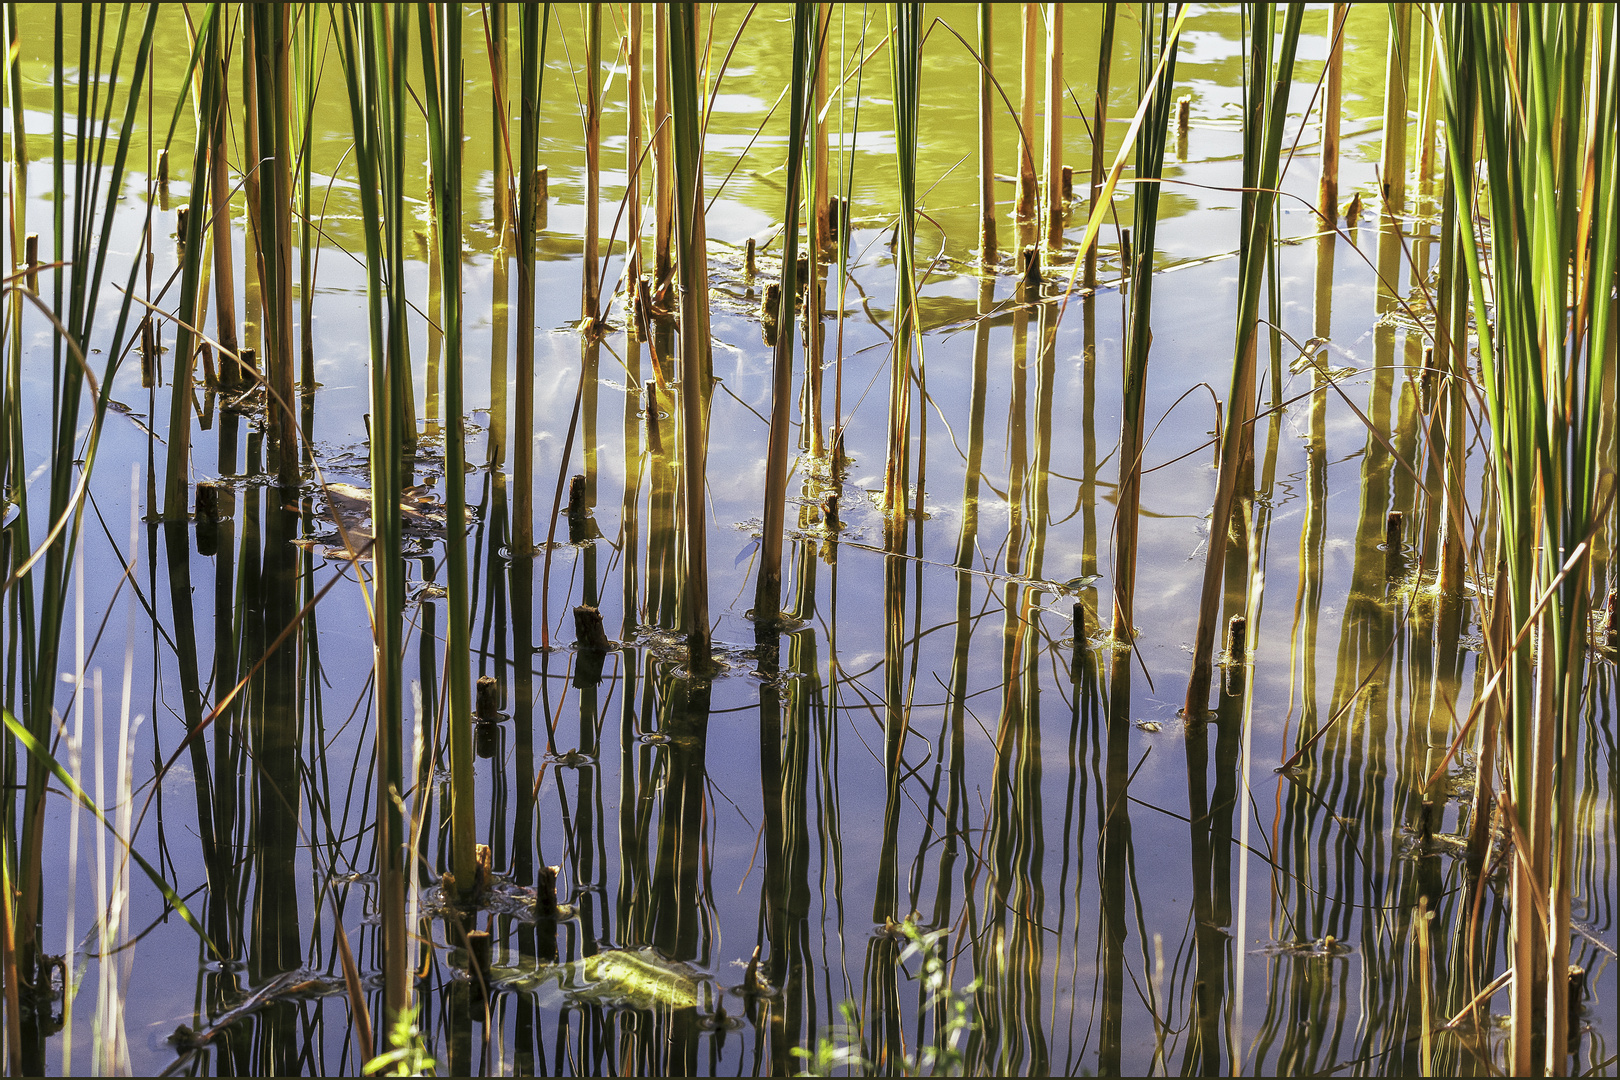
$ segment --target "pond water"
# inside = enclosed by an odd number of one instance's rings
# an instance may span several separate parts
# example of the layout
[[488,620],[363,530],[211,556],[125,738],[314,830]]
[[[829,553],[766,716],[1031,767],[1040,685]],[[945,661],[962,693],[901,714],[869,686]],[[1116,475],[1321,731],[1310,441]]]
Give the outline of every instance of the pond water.
[[[1105,228],[1097,293],[1064,300],[1065,263],[1034,301],[977,268],[976,65],[942,25],[927,40],[919,163],[926,407],[913,420],[917,514],[894,541],[881,513],[893,296],[894,138],[886,51],[846,83],[832,173],[852,183],[849,285],[842,318],[828,290],[825,422],[837,382],[848,458],[842,470],[796,452],[790,490],[783,604],[795,618],[772,651],[750,617],[759,557],[772,360],[756,310],[780,247],[786,105],[759,131],[788,78],[787,7],[758,7],[726,67],[706,140],[715,386],[709,434],[708,588],[721,671],[705,689],[687,677],[677,635],[669,459],[651,450],[642,389],[652,369],[616,294],[599,343],[578,331],[584,188],[578,9],[557,10],[548,47],[543,148],[551,195],[538,282],[534,431],[514,427],[512,273],[492,226],[495,146],[482,12],[467,7],[467,394],[473,654],[446,658],[442,517],[412,540],[406,646],[408,809],[423,857],[415,888],[419,1024],[442,1073],[789,1073],[852,1003],[861,1052],[887,1070],[944,1022],[898,925],[929,931],[973,1022],[959,1043],[969,1070],[990,1074],[1419,1072],[1422,1027],[1445,1021],[1510,962],[1503,902],[1487,890],[1472,954],[1464,850],[1476,774],[1464,752],[1428,787],[1480,685],[1474,596],[1441,602],[1431,587],[1438,514],[1400,460],[1424,462],[1422,328],[1409,316],[1437,257],[1438,214],[1417,183],[1399,234],[1365,217],[1325,236],[1315,215],[1319,125],[1304,119],[1329,47],[1327,7],[1311,7],[1295,79],[1272,303],[1280,408],[1257,422],[1251,659],[1224,667],[1212,717],[1181,714],[1216,484],[1211,437],[1229,381],[1237,292],[1243,27],[1238,9],[1200,6],[1182,39],[1175,89],[1193,100],[1185,150],[1171,142],[1158,232],[1133,654],[1108,646],[1122,393],[1121,235]],[[217,527],[159,521],[171,391],[122,364],[91,480],[57,691],[56,755],[185,901],[229,959],[216,961],[101,826],[53,784],[45,842],[42,945],[77,983],[31,1037],[45,1071],[358,1073],[339,937],[347,938],[378,1016],[371,639],[360,568],[335,555],[332,483],[368,490],[366,272],[341,70],[327,55],[312,147],[320,229],[311,332],[318,390],[307,400],[314,465],[300,490],[279,487],[265,465],[261,414],[197,387],[190,481],[223,484],[230,513]],[[1577,1067],[1615,1073],[1614,656],[1592,654],[1571,957],[1589,972]],[[464,661],[502,684],[502,720],[478,729],[478,826],[495,874],[483,908],[466,926],[444,917],[444,665]],[[163,13],[151,117],[130,140],[135,161],[107,249],[109,282],[128,279],[150,211],[153,259],[140,287],[161,308],[185,177],[177,164],[169,198],[149,202],[147,135],[175,110],[189,47],[179,11]],[[1385,59],[1384,7],[1357,6],[1347,28],[1342,196],[1375,191]],[[51,12],[22,9],[22,122],[28,135],[26,231],[51,237]],[[31,312],[21,319],[22,470],[37,495],[53,474],[51,329]],[[589,520],[573,539],[564,513],[548,558],[515,550],[516,445],[533,439],[536,536],[545,537],[558,485],[583,474]],[[1437,1070],[1481,1073],[1503,1058],[1505,993],[1435,1042]],[[605,86],[601,217],[614,222],[627,177],[623,56]],[[1108,144],[1110,161],[1135,107],[1136,8],[1121,7]],[[834,8],[835,73],[878,46],[887,8]],[[1065,67],[1089,115],[1099,12],[1069,6]],[[430,517],[443,491],[442,442],[429,421],[412,480]],[[614,647],[596,671],[574,642],[573,606],[597,604]],[[1010,4],[995,11],[997,73],[1015,94],[1019,22]],[[664,991],[614,992],[609,957],[646,960]],[[468,979],[467,929],[491,934],[489,993]],[[1081,174],[1091,155],[1081,108],[1064,116],[1067,157]],[[535,911],[545,866],[558,866],[555,945]],[[1303,342],[1320,335],[1338,386],[1316,394]],[[406,287],[426,309],[429,281],[425,212]],[[417,402],[429,409],[427,324],[413,325]],[[926,14],[975,41],[973,7],[931,4]],[[177,756],[186,729],[245,678],[244,692]],[[748,8],[715,10],[716,68]],[[109,349],[118,293],[105,288],[93,348]],[[1015,173],[1015,134],[1000,115],[997,170]],[[1410,523],[1403,553],[1385,548],[1388,511]],[[626,11],[604,8],[604,40],[617,47]],[[191,161],[189,108],[169,156]],[[750,278],[740,247],[773,239]],[[841,527],[829,528],[816,508],[836,490]],[[624,266],[621,238],[603,272],[611,290]],[[41,543],[49,523],[34,511],[25,549]],[[22,616],[8,594],[8,657]],[[427,156],[414,115],[408,159]],[[1279,766],[1321,731],[1297,767]]]

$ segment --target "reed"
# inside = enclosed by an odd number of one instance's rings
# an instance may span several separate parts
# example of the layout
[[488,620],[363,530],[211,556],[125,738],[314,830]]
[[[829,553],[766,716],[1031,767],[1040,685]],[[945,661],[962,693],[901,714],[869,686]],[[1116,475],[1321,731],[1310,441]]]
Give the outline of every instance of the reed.
[[[451,778],[449,811],[451,864],[460,900],[471,900],[475,886],[476,817],[474,807],[469,615],[470,601],[465,522],[466,429],[463,384],[464,363],[462,206],[463,76],[460,5],[419,6],[418,19],[435,226],[439,233],[438,268],[441,279],[441,306],[435,313],[443,329],[444,348],[443,379],[445,467],[447,621],[445,643],[445,666]],[[525,203],[519,205],[532,219],[532,207]]]
[[674,266],[674,199],[676,167],[674,159],[670,93],[671,61],[668,22],[662,7],[657,7],[654,20],[652,143],[652,157],[654,168],[653,210],[654,214],[654,292],[661,300],[673,280]]
[[1021,5],[1022,23],[1022,86],[1020,104],[1021,153],[1017,183],[1015,215],[1020,224],[1018,245],[1020,249],[1031,241],[1027,234],[1036,211],[1038,186],[1033,143],[1035,128],[1035,107],[1038,94],[1038,56],[1040,45],[1039,4],[1026,2]]
[[[251,19],[256,113],[250,120],[256,127],[261,158],[248,164],[259,172],[257,251],[259,285],[263,299],[261,331],[263,346],[260,354],[266,377],[268,431],[279,483],[295,486],[299,480],[300,462],[294,395],[295,354],[293,340],[291,215],[292,211],[291,77],[289,68],[291,8],[281,5],[255,5],[246,10]],[[414,444],[414,421],[406,441]]]
[[1155,180],[1162,174],[1169,127],[1178,39],[1170,39],[1170,19],[1166,10],[1155,26],[1152,20],[1144,20],[1141,30],[1138,92],[1144,106],[1144,125],[1135,145],[1135,174],[1138,181],[1134,199],[1133,233],[1137,253],[1122,269],[1128,283],[1129,314],[1125,335],[1125,375],[1122,406],[1123,420],[1119,454],[1119,498],[1115,536],[1114,600],[1112,638],[1124,645],[1134,641],[1133,614],[1142,456],[1144,445],[1147,367],[1152,338],[1151,317],[1156,234],[1161,187]]
[[[405,909],[407,838],[400,799],[405,789],[402,743],[403,713],[402,645],[405,592],[400,495],[404,473],[405,386],[410,380],[409,357],[405,347],[404,232],[404,66],[389,59],[406,55],[408,44],[403,12],[346,5],[337,12],[340,23],[339,50],[347,87],[355,144],[353,153],[364,218],[370,369],[371,438],[369,460],[372,488],[370,509],[374,533],[370,601],[375,675],[376,848],[383,984],[383,1029],[391,1029],[411,1005],[410,956]],[[446,402],[447,419],[458,416]]]
[[[1099,53],[1096,88],[1094,93],[1091,126],[1091,151],[1088,213],[1092,221],[1100,219],[1100,207],[1106,176],[1106,133],[1113,47],[1118,4],[1110,2],[1103,5],[1099,38]],[[1085,248],[1083,286],[1094,291],[1097,286],[1097,247],[1094,242]]]
[[[769,629],[774,641],[774,627],[781,619],[782,552],[791,444],[792,369],[794,333],[778,331],[774,345],[771,408],[766,457],[766,474],[761,554],[753,616],[762,633]],[[790,114],[786,159],[786,196],[783,221],[782,281],[778,296],[778,325],[792,327],[799,272],[799,221],[808,128],[816,101],[816,57],[820,18],[815,3],[797,3],[793,9]],[[816,283],[809,282],[805,318],[819,323],[819,313],[811,312]],[[816,197],[813,159],[810,164],[812,200]],[[817,235],[812,226],[809,248],[814,257]],[[815,362],[814,352],[806,350],[806,369]]]
[[[1230,525],[1239,509],[1239,477],[1249,460],[1255,403],[1259,305],[1270,259],[1277,185],[1282,164],[1281,146],[1303,11],[1302,4],[1288,4],[1279,34],[1273,5],[1256,7],[1249,41],[1248,106],[1244,132],[1244,174],[1236,342],[1224,424],[1220,439],[1219,475],[1210,526],[1193,659],[1184,708],[1188,718],[1202,716],[1207,707]],[[1277,57],[1274,69],[1270,61],[1275,48]]]
[[826,332],[824,321],[824,265],[827,258],[834,255],[837,229],[832,220],[832,201],[829,195],[826,45],[831,26],[831,3],[817,4],[809,57],[813,96],[806,114],[809,160],[805,188],[809,231],[805,263],[805,280],[800,283],[804,292],[805,341],[803,433],[809,454],[816,459],[827,453],[823,423],[823,366]]
[[593,326],[600,318],[600,197],[601,113],[601,3],[587,3],[585,7],[585,38],[583,119],[585,155],[585,193],[582,274],[582,318]]
[[[698,36],[696,4],[681,3],[665,5],[669,65],[671,140],[673,144],[673,206],[675,255],[681,282],[680,383],[683,536],[684,542],[682,628],[687,638],[690,669],[694,677],[705,677],[713,667],[707,584],[707,540],[705,499],[707,442],[707,387],[711,370],[706,240],[698,63],[701,46]],[[786,304],[793,296],[784,290]]]
[[[1569,956],[1576,742],[1584,711],[1591,544],[1613,494],[1600,489],[1598,449],[1616,257],[1617,209],[1614,131],[1620,125],[1616,19],[1610,9],[1581,8],[1569,23],[1549,10],[1484,6],[1436,10],[1448,164],[1459,208],[1485,197],[1487,216],[1460,229],[1474,310],[1496,314],[1479,343],[1507,596],[1511,624],[1521,638],[1533,627],[1539,639],[1538,664],[1521,645],[1500,658],[1508,688],[1509,767],[1505,809],[1519,854],[1512,866],[1514,971],[1510,1070],[1521,1075],[1565,1072],[1570,1015],[1564,977]],[[1485,167],[1476,190],[1472,126],[1460,89],[1474,83]],[[1590,56],[1572,42],[1591,41]]]
[[979,67],[978,103],[978,154],[979,158],[980,248],[981,261],[988,266],[994,265],[997,255],[997,232],[994,161],[994,116],[997,106],[994,90],[993,59],[993,21],[991,3],[980,3],[977,10]]
[[[533,461],[535,425],[534,402],[535,372],[536,249],[544,223],[542,169],[538,164],[542,125],[541,115],[544,62],[550,19],[550,5],[538,8],[524,7],[520,14],[520,89],[519,162],[516,249],[518,272],[516,361],[513,414],[515,431],[526,434],[514,441],[513,456],[515,495],[513,542],[518,552],[534,552]],[[589,282],[598,280],[585,271]]]
[[1332,6],[1330,51],[1326,64],[1321,115],[1321,143],[1317,209],[1327,226],[1335,225],[1338,219],[1339,177],[1344,49],[1344,37],[1349,8],[1348,4],[1337,3]]
[[916,262],[917,145],[921,87],[922,13],[921,4],[895,4],[890,40],[896,140],[897,189],[900,210],[897,229],[895,307],[895,324],[890,376],[888,450],[883,493],[883,509],[891,515],[902,515],[909,494],[911,447],[911,376],[913,337],[918,336]]
[[627,5],[626,61],[628,69],[626,84],[626,165],[627,183],[625,197],[627,249],[624,276],[627,309],[636,310],[637,288],[642,276],[642,201],[644,65],[643,37],[644,23],[643,3],[632,2]]
[[1411,4],[1399,3],[1390,5],[1384,86],[1385,92],[1380,157],[1381,221],[1394,222],[1404,213],[1408,133],[1408,102],[1411,61]]
[[[217,88],[211,119],[202,112],[202,100],[197,101],[199,114],[209,135],[209,220],[212,236],[215,302],[215,335],[223,354],[237,354],[240,348],[236,315],[236,291],[234,247],[231,206],[231,186],[227,155],[228,126],[226,54],[217,42],[210,45],[202,62],[215,68],[212,77]],[[221,355],[222,370],[236,374],[241,369]],[[240,389],[238,380],[224,380],[226,390]],[[209,32],[218,34],[218,18],[209,20]]]
[[[183,520],[189,504],[189,479],[191,436],[191,382],[197,342],[193,328],[183,325],[176,327],[174,368],[172,373],[163,510],[165,520]],[[205,130],[214,130],[224,122],[223,96],[225,69],[222,19],[213,16],[199,24],[195,48],[200,74],[195,87],[197,113]],[[182,237],[186,251],[200,252],[205,219],[214,200],[211,172],[225,169],[224,154],[198,138],[193,155],[193,183]],[[188,312],[196,311],[196,299],[202,286],[202,259],[187,258],[182,265],[179,309]],[[221,250],[228,259],[230,249],[228,245]],[[224,370],[236,370],[227,362]]]
[[1045,138],[1045,189],[1046,217],[1045,244],[1054,251],[1062,245],[1066,204],[1062,180],[1063,160],[1063,119],[1066,91],[1064,72],[1063,31],[1064,3],[1050,3],[1046,5],[1047,12]]

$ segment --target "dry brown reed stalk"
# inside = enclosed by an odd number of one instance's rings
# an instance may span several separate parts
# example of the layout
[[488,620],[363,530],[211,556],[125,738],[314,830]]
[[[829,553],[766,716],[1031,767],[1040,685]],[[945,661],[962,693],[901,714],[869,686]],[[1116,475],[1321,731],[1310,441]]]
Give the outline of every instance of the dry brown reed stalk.
[[1055,251],[1063,242],[1065,204],[1061,177],[1063,165],[1062,156],[1063,101],[1065,92],[1063,69],[1063,3],[1046,4],[1047,14],[1045,152],[1046,213],[1046,245]]
[[1382,145],[1380,160],[1380,181],[1382,197],[1382,221],[1390,223],[1404,212],[1408,133],[1408,84],[1411,56],[1411,3],[1391,4],[1386,58]]
[[633,2],[627,5],[627,48],[626,155],[627,175],[626,208],[627,250],[624,274],[627,302],[632,308],[636,303],[636,289],[642,275],[641,244],[642,223],[641,178],[643,135],[642,123],[643,85],[643,3]]

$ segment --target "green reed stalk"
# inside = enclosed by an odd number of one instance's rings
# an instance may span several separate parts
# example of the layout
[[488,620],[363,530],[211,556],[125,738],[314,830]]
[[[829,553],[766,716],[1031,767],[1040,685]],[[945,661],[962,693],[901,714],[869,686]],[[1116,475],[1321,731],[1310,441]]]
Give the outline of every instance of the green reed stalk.
[[894,98],[899,231],[896,258],[895,325],[889,401],[888,452],[882,508],[889,514],[903,515],[910,481],[910,425],[912,340],[917,331],[916,261],[915,248],[917,180],[916,171],[922,59],[922,4],[896,4],[890,40]]
[[1219,475],[1209,537],[1192,668],[1184,706],[1189,717],[1202,716],[1207,706],[1230,523],[1238,501],[1239,476],[1251,457],[1260,299],[1270,257],[1276,190],[1282,166],[1282,144],[1294,60],[1303,13],[1303,4],[1287,4],[1274,71],[1270,62],[1277,30],[1275,4],[1254,6],[1247,78],[1249,104],[1244,126],[1244,190],[1242,210],[1237,329],[1226,421],[1221,434]]
[[[1117,4],[1111,2],[1103,5],[1101,29],[1099,35],[1099,60],[1091,126],[1091,153],[1088,213],[1094,221],[1097,217],[1107,171],[1105,155],[1112,54],[1117,14]],[[1084,288],[1095,290],[1097,284],[1097,249],[1095,244],[1088,244],[1084,253]]]
[[1066,88],[1063,70],[1063,3],[1049,3],[1047,7],[1045,162],[1046,182],[1046,245],[1054,251],[1062,245],[1065,207],[1061,180],[1063,115]]
[[[192,404],[191,384],[197,341],[191,329],[177,325],[172,376],[163,515],[169,521],[184,520],[188,513]],[[192,188],[183,247],[187,255],[182,268],[179,311],[194,312],[199,291],[206,287],[202,279],[203,263],[195,254],[201,253],[204,222],[215,202],[212,172],[225,169],[224,151],[214,148],[207,137],[198,137],[194,151]],[[197,51],[201,77],[197,85],[197,114],[202,130],[212,132],[224,123],[225,52],[223,19],[216,13],[198,28]],[[229,261],[229,241],[216,257],[217,265]],[[226,364],[226,370],[234,370],[234,365]]]
[[[517,251],[518,258],[517,345],[515,383],[514,424],[521,437],[514,440],[515,515],[513,540],[516,551],[527,553],[534,551],[533,487],[534,371],[536,282],[536,248],[540,231],[538,179],[544,58],[551,6],[524,6],[520,15],[520,104]],[[586,270],[587,289],[597,276]],[[587,242],[587,251],[595,248]]]
[[199,99],[199,122],[207,127],[209,145],[209,218],[214,254],[215,336],[225,354],[219,358],[220,374],[231,373],[232,378],[222,379],[224,390],[241,389],[233,377],[242,369],[234,360],[240,349],[236,312],[235,265],[231,208],[231,186],[227,155],[229,112],[227,102],[227,76],[225,51],[216,41],[203,61],[216,69],[213,76],[218,87],[211,118],[203,116]]
[[[1509,818],[1518,842],[1513,871],[1514,972],[1511,1071],[1519,1075],[1564,1073],[1569,1020],[1565,979],[1569,947],[1577,741],[1584,697],[1591,545],[1613,493],[1599,490],[1598,448],[1620,215],[1617,211],[1615,133],[1620,124],[1617,23],[1612,8],[1556,9],[1477,5],[1437,11],[1448,160],[1459,207],[1470,207],[1482,195],[1489,229],[1461,228],[1475,313],[1494,312],[1479,338],[1481,372],[1490,424],[1502,551],[1507,562],[1512,625],[1521,632],[1533,623],[1540,636],[1535,666],[1523,646],[1508,658],[1510,711]],[[1472,132],[1458,88],[1475,79],[1485,174],[1476,193]]]
[[585,77],[584,81],[585,207],[582,270],[583,279],[582,317],[593,323],[600,318],[599,280],[600,236],[600,147],[601,125],[601,3],[587,3],[585,7]]
[[993,266],[997,253],[997,235],[994,160],[993,119],[996,106],[993,71],[993,29],[992,6],[988,3],[979,3],[977,13],[979,58],[978,119],[980,222],[980,256],[983,263]]
[[[1141,459],[1144,443],[1147,365],[1152,337],[1150,326],[1156,232],[1161,185],[1152,181],[1162,174],[1166,141],[1170,127],[1177,42],[1169,39],[1171,13],[1162,7],[1156,29],[1150,8],[1143,9],[1139,57],[1139,95],[1149,102],[1143,127],[1135,145],[1135,173],[1139,182],[1134,193],[1134,254],[1132,264],[1123,268],[1129,284],[1129,314],[1125,338],[1122,436],[1119,452],[1120,492],[1117,514],[1112,637],[1118,642],[1129,643],[1135,638],[1132,622],[1141,477]],[[1165,66],[1161,77],[1154,77],[1161,60]]]
[[805,193],[809,232],[807,280],[804,284],[805,298],[804,432],[811,456],[820,458],[826,451],[823,423],[822,372],[825,338],[822,264],[825,258],[834,255],[835,238],[830,228],[826,107],[826,43],[831,24],[831,4],[820,3],[817,8],[809,61],[812,67],[813,100],[807,114],[810,159]]
[[[433,200],[439,236],[440,308],[437,313],[444,331],[444,382],[447,615],[445,654],[450,763],[450,865],[459,898],[469,900],[477,888],[469,616],[471,602],[466,541],[464,356],[462,207],[463,109],[462,14],[458,3],[419,6],[418,10]],[[533,205],[523,205],[520,214],[526,210],[532,225]]]
[[308,7],[300,10],[301,30],[298,44],[300,106],[295,117],[299,133],[297,157],[299,304],[299,379],[303,387],[303,450],[307,458],[313,459],[315,373],[313,318],[315,282],[316,225],[314,221],[314,178],[312,157],[316,124],[316,103],[320,74],[319,33],[320,21]]
[[247,164],[260,172],[258,214],[258,275],[263,299],[261,364],[266,376],[268,432],[280,483],[294,486],[300,478],[294,391],[291,242],[292,181],[290,39],[290,8],[285,5],[254,4],[245,9],[253,28],[250,60],[255,66],[257,143],[263,158]]
[[680,278],[680,405],[683,454],[682,507],[684,512],[683,627],[688,642],[690,671],[699,678],[712,669],[706,561],[706,394],[710,371],[710,333],[701,137],[702,104],[698,74],[701,44],[697,28],[697,6],[691,3],[666,4],[673,159],[673,216],[675,256]]
[[[404,787],[402,742],[403,716],[402,652],[404,592],[400,501],[406,421],[404,385],[411,379],[405,339],[404,236],[407,221],[404,209],[404,65],[390,59],[404,56],[408,40],[403,20],[382,6],[344,5],[333,13],[341,22],[340,50],[348,90],[366,253],[370,371],[372,516],[375,539],[372,551],[372,622],[374,649],[377,776],[377,854],[385,1031],[391,1028],[410,1003],[410,948],[405,917],[408,835],[400,808]],[[450,235],[460,235],[458,219]]]
[[[781,619],[782,544],[785,525],[789,459],[792,442],[790,426],[792,398],[793,325],[798,283],[799,220],[807,126],[814,107],[815,75],[813,53],[819,20],[814,3],[795,3],[792,24],[792,64],[790,70],[790,119],[787,144],[782,271],[777,333],[773,351],[772,404],[768,438],[761,555],[754,608],[755,621],[761,628],[774,627]],[[807,319],[819,319],[819,315],[808,310],[814,294],[813,281],[807,293]],[[806,353],[806,368],[816,361],[813,350]],[[813,254],[816,246],[813,234],[809,245]]]

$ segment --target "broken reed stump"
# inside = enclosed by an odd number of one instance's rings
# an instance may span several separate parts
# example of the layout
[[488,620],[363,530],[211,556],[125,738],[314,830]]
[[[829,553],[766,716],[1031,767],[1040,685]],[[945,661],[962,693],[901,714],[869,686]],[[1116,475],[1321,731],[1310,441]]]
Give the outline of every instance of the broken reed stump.
[[745,242],[744,253],[744,271],[747,278],[751,279],[757,274],[756,241],[754,237],[748,237]]
[[762,333],[765,344],[770,347],[775,346],[779,328],[779,310],[781,299],[781,282],[770,282],[765,287],[759,313],[762,326]]
[[231,490],[213,481],[202,481],[195,488],[194,505],[197,530],[197,548],[200,555],[211,558],[218,552],[218,524],[228,512],[228,502]]
[[1606,609],[1607,643],[1609,648],[1613,650],[1620,650],[1620,599],[1617,599],[1617,590],[1611,589],[1607,596]]
[[576,643],[580,651],[603,654],[612,650],[614,645],[606,635],[600,610],[596,607],[588,605],[579,605],[574,608],[574,616],[576,632]]
[[1190,126],[1190,111],[1192,99],[1190,95],[1184,95],[1178,99],[1176,111],[1176,126],[1178,140],[1186,140],[1189,134]]
[[537,871],[535,889],[535,906],[536,958],[543,963],[554,963],[558,957],[556,941],[558,909],[557,896],[557,882],[560,866],[543,866]]
[[25,240],[25,264],[27,268],[26,285],[30,292],[38,294],[39,234],[28,234]]
[[819,520],[827,529],[836,529],[840,526],[839,511],[839,496],[837,492],[830,492],[818,502]]
[[1247,620],[1245,615],[1237,614],[1231,617],[1228,629],[1228,658],[1232,663],[1241,664],[1247,662]]
[[1404,514],[1398,510],[1392,510],[1387,514],[1385,545],[1388,573],[1392,576],[1400,576],[1404,571]]
[[804,296],[808,285],[809,273],[809,258],[807,254],[799,254],[796,261],[795,274],[795,295],[801,298]]
[[1065,202],[1072,202],[1074,198],[1073,171],[1072,166],[1066,164],[1061,167],[1061,189],[1062,197]]
[[1033,245],[1028,245],[1021,252],[1021,277],[1022,283],[1027,291],[1038,293],[1042,282],[1041,271],[1038,248]]
[[587,480],[583,474],[576,474],[570,479],[567,512],[570,537],[570,543],[579,544],[588,540],[589,511],[586,501]]
[[477,679],[475,694],[475,713],[478,719],[484,721],[493,721],[500,719],[503,702],[503,688],[498,678],[491,675],[483,675]]

